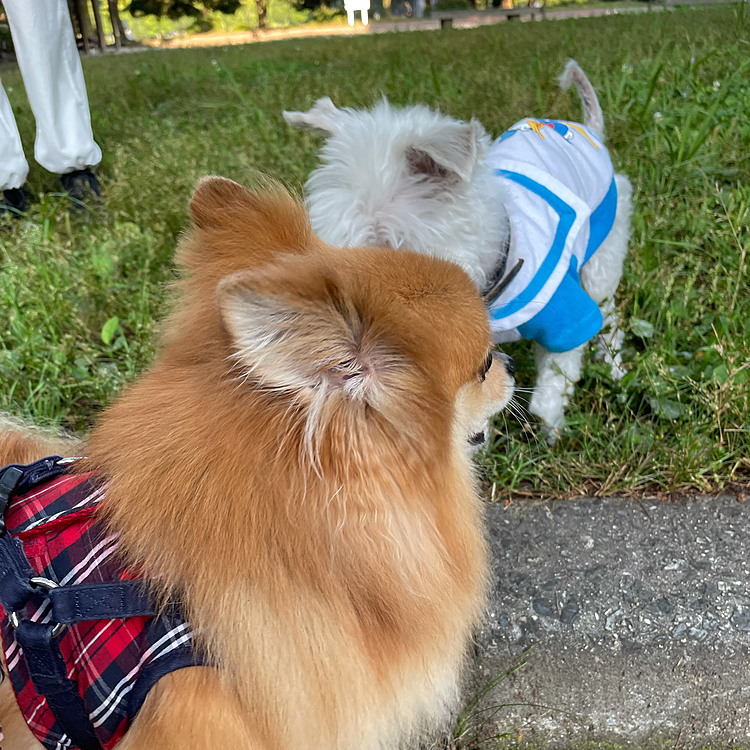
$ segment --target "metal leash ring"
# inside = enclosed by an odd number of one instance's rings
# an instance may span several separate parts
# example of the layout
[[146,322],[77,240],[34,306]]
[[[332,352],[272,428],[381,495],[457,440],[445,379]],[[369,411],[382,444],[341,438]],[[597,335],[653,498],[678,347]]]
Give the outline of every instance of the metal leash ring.
[[[39,587],[48,591],[59,587],[59,584],[45,577],[40,576],[30,578],[29,583],[33,586]],[[61,634],[66,627],[65,623],[56,623],[52,629],[51,636],[54,638]],[[10,623],[14,629],[18,627],[20,623],[20,619],[17,611],[12,611],[9,616]]]

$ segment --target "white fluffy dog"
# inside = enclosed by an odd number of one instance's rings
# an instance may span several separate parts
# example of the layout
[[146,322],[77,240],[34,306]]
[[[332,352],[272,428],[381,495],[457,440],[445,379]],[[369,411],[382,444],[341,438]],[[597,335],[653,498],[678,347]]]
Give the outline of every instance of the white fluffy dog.
[[615,379],[623,376],[619,355],[622,336],[617,324],[614,296],[620,280],[629,237],[632,189],[626,176],[615,175],[603,139],[603,116],[595,91],[579,66],[571,59],[559,81],[564,89],[574,83],[584,106],[584,124],[526,118],[493,142],[478,121],[462,122],[419,105],[397,110],[384,100],[367,111],[337,108],[328,97],[318,100],[309,112],[283,112],[288,124],[322,133],[328,137],[321,151],[321,163],[305,185],[313,229],[328,243],[340,246],[381,245],[406,248],[449,259],[464,267],[485,297],[496,342],[501,343],[525,337],[537,341],[537,379],[529,410],[540,418],[547,442],[554,443],[564,422],[564,410],[578,380],[586,342],[599,333],[598,355],[610,362]]

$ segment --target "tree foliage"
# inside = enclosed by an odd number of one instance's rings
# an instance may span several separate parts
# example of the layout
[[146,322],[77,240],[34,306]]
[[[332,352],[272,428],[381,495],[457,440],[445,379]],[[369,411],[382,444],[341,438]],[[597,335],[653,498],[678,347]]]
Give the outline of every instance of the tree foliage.
[[234,14],[241,6],[241,0],[132,0],[126,9],[135,17],[139,16],[152,15],[159,17],[167,17],[171,19],[177,19],[183,17],[199,17],[206,11],[217,11],[228,14]]
[[316,20],[330,20],[330,18],[343,12],[343,0],[291,0],[292,6],[297,11],[311,11]]

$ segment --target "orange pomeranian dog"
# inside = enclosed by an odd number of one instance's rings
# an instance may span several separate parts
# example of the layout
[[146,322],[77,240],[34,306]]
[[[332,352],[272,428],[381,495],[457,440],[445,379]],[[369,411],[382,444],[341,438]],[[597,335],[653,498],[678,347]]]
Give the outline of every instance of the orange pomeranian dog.
[[[37,593],[21,610],[1,588],[6,678],[0,690],[5,750],[60,746],[128,750],[371,750],[414,742],[444,721],[455,704],[459,671],[483,606],[487,560],[470,447],[483,434],[488,417],[503,408],[513,393],[512,361],[492,352],[486,312],[468,275],[449,262],[399,250],[330,248],[313,235],[303,208],[279,187],[260,196],[224,178],[201,180],[190,204],[195,229],[177,252],[183,276],[156,364],[103,415],[80,460],[60,471],[55,460],[40,464],[52,472],[40,490],[21,469],[5,515],[7,555],[22,547],[31,568],[17,588]],[[0,464],[30,462],[58,449],[41,437],[8,427],[0,437]],[[89,542],[86,554],[59,547],[65,536]],[[64,661],[46,670],[41,641]],[[107,586],[119,587],[115,609],[102,608]],[[187,644],[191,657],[160,668]],[[102,595],[97,606],[82,595],[90,590]],[[40,523],[41,507],[59,513]],[[108,574],[88,572],[94,558]],[[110,661],[89,674],[104,651]],[[77,610],[65,609],[77,587]],[[143,605],[145,579],[153,612]],[[107,676],[119,666],[121,679]]]

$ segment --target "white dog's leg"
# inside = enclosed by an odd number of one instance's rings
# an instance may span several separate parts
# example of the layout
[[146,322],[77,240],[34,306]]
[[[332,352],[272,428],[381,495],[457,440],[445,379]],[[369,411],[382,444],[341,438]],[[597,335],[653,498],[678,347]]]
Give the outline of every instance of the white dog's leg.
[[619,326],[619,318],[615,308],[614,297],[610,297],[600,306],[604,320],[602,330],[597,339],[597,347],[594,356],[594,360],[602,360],[610,365],[612,377],[619,382],[626,372],[622,366],[621,355],[621,349],[624,335]]
[[[610,363],[613,377],[619,380],[625,373],[621,365],[620,352],[623,337],[615,307],[615,294],[621,278],[624,259],[627,254],[632,206],[632,188],[628,179],[621,175],[616,175],[618,202],[614,225],[608,236],[586,265],[581,270],[581,279],[584,290],[600,307],[605,322],[598,338],[597,356]],[[565,353],[551,353],[537,345],[537,382],[530,402],[530,411],[541,419],[543,433],[549,445],[554,445],[564,422],[564,411],[580,377],[584,346]]]
[[581,270],[581,279],[584,290],[600,307],[604,320],[602,331],[598,337],[596,358],[604,360],[610,364],[613,378],[620,380],[625,373],[621,363],[620,353],[623,337],[615,307],[615,294],[621,279],[624,259],[627,253],[632,209],[632,187],[628,179],[622,175],[616,175],[618,201],[615,222],[608,236],[586,265]]
[[582,359],[585,345],[564,353],[551,353],[536,344],[537,381],[531,399],[529,408],[530,412],[542,419],[542,432],[549,446],[554,445],[564,424],[564,412],[570,398],[574,391],[575,385],[581,374]]

